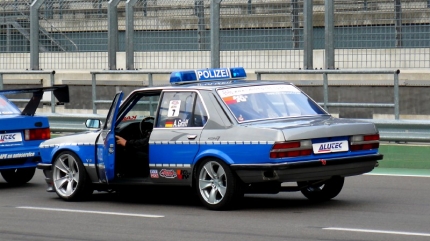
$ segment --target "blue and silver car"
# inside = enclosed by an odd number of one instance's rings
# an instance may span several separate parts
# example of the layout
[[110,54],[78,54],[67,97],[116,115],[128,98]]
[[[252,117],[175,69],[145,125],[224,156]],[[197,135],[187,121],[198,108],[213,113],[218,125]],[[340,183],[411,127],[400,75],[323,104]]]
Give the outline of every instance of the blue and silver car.
[[[59,86],[35,88],[0,90],[0,172],[5,181],[12,184],[25,184],[33,178],[36,168],[37,163],[41,162],[39,147],[41,142],[50,138],[50,128],[47,116],[36,116],[35,113],[39,105],[41,99],[45,91],[53,91],[59,102],[68,102],[69,97],[68,86]],[[32,97],[22,111],[5,96],[7,95],[18,94],[33,93]]]
[[[383,157],[378,151],[379,143],[379,132],[373,123],[333,117],[296,86],[290,83],[265,81],[245,81],[246,73],[243,68],[232,68],[204,69],[173,72],[170,79],[171,85],[163,87],[148,87],[134,90],[122,101],[123,92],[116,93],[106,119],[101,127],[99,120],[87,120],[88,127],[99,127],[99,129],[44,141],[40,146],[42,161],[37,167],[44,170],[49,191],[56,192],[63,200],[75,200],[85,198],[95,190],[112,190],[121,185],[137,184],[146,185],[173,185],[189,186],[195,189],[201,201],[207,208],[217,210],[234,207],[246,193],[276,193],[284,191],[300,191],[309,199],[319,201],[329,200],[337,196],[343,187],[345,177],[363,174],[371,171]],[[115,143],[115,134],[128,140],[148,137],[148,145],[141,150],[148,154],[148,164],[141,158],[130,158],[127,152]]]

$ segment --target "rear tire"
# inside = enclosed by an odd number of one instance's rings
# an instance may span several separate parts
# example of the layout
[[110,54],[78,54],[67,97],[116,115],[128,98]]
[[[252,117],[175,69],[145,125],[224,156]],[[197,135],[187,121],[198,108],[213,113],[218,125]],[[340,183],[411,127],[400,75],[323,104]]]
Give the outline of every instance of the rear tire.
[[26,183],[30,181],[33,177],[35,173],[36,168],[19,168],[21,169],[17,169],[5,170],[1,171],[2,176],[5,180],[7,182],[14,185],[21,185]]
[[326,181],[314,184],[310,184],[313,182],[298,182],[298,186],[308,186],[302,189],[301,190],[302,194],[310,200],[320,202],[329,200],[335,197],[339,194],[343,187],[344,183],[344,177],[336,176],[330,179],[326,180]]
[[76,201],[81,200],[86,198],[93,193],[93,190],[84,166],[83,166],[82,162],[78,156],[74,153],[69,151],[64,151],[58,155],[53,164],[52,178],[54,185],[54,189],[59,197],[67,201]]
[[207,159],[198,165],[195,180],[195,184],[200,201],[209,209],[214,210],[224,210],[233,208],[241,199],[243,196],[241,182],[225,163],[221,160],[212,158],[213,159]]

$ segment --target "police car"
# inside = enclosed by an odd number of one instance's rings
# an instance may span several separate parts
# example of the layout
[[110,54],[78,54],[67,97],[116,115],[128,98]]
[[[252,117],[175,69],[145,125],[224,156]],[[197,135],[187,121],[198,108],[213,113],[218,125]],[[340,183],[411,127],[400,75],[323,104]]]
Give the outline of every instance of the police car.
[[[201,201],[207,208],[217,210],[232,208],[247,193],[276,193],[284,191],[301,191],[309,200],[324,201],[336,197],[342,189],[345,177],[370,172],[383,157],[378,151],[379,143],[379,132],[373,123],[333,117],[297,87],[290,83],[262,81],[245,81],[246,73],[242,67],[178,71],[171,73],[170,86],[141,88],[132,92],[122,102],[123,92],[116,93],[105,122],[98,130],[47,140],[40,145],[42,161],[37,167],[44,170],[49,191],[56,192],[59,197],[65,200],[77,200],[86,197],[95,190],[110,191],[123,184],[189,186],[195,189]],[[148,155],[148,164],[141,159],[127,158],[122,146],[116,146],[115,135],[121,136],[128,140],[149,137],[148,148],[144,150]],[[87,120],[87,127],[99,127],[100,120]]]
[[[68,90],[68,86],[64,85],[58,86],[39,88],[13,89],[7,90],[0,90],[0,172],[5,181],[12,184],[24,184],[31,180],[35,172],[37,163],[41,161],[39,150],[39,144],[43,141],[50,138],[50,130],[48,118],[44,116],[35,116],[36,110],[45,91],[53,91],[59,102],[68,102],[69,95]],[[33,93],[32,97],[22,111],[5,96],[15,94],[22,94],[24,93]]]

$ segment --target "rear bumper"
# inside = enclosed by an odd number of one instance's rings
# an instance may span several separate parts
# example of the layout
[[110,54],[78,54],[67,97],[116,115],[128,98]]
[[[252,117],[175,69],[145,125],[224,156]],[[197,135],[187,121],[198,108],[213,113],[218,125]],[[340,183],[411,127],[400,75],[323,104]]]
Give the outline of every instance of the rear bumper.
[[13,148],[11,149],[7,147],[1,147],[0,158],[0,170],[12,169],[21,168],[35,168],[37,164],[41,162],[40,152],[38,147],[30,146],[21,146],[18,148]]
[[377,161],[383,159],[383,155],[379,154],[375,154],[371,155],[348,157],[329,159],[323,160],[323,159],[301,162],[288,162],[276,164],[257,164],[241,165],[232,164],[231,167],[234,170],[244,183],[254,183],[271,181],[288,182],[292,182],[313,180],[326,179],[335,176],[344,176],[342,177],[358,175],[372,171],[377,164]]

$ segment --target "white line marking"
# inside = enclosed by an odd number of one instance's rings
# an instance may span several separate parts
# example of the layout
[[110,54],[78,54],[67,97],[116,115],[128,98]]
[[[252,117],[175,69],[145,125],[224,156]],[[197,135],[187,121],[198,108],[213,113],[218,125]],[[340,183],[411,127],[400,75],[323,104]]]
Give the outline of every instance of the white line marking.
[[327,230],[343,231],[358,232],[370,233],[389,234],[400,235],[413,236],[421,236],[430,237],[430,233],[424,233],[406,232],[395,231],[379,230],[361,229],[344,228],[328,227],[329,228],[324,228],[322,229]]
[[127,216],[139,217],[154,218],[161,218],[166,216],[160,215],[138,214],[130,213],[108,212],[96,211],[78,210],[70,209],[66,209],[48,208],[38,207],[20,206],[22,207],[17,207],[15,208],[26,209],[38,210],[49,211],[68,212],[79,213],[84,213],[101,214],[108,215]]
[[365,175],[383,176],[390,176],[407,177],[428,177],[426,178],[430,177],[430,175],[419,175],[407,174],[409,175],[405,174],[391,174],[375,173],[367,173],[363,175]]

